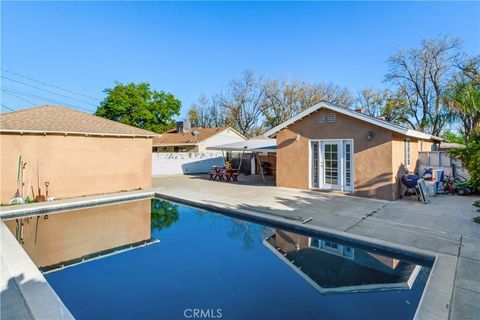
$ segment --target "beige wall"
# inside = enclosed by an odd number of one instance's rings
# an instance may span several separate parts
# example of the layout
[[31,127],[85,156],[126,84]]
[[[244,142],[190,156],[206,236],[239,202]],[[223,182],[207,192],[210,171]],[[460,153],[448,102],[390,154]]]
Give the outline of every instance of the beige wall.
[[[277,186],[308,189],[309,163],[309,139],[354,139],[354,194],[359,196],[372,197],[393,200],[392,167],[392,135],[390,131],[341,114],[337,113],[335,123],[318,123],[317,117],[319,113],[331,113],[331,111],[325,111],[321,109],[298,122],[277,133]],[[373,138],[368,141],[367,136],[369,131],[373,132]]]
[[[150,199],[125,203],[78,210],[62,213],[50,214],[46,220],[42,214],[38,220],[38,230],[36,226],[37,217],[24,218],[23,248],[38,267],[48,266],[105,250],[150,239],[150,228],[151,224],[150,217]],[[4,222],[15,236],[16,223],[14,219]],[[35,233],[37,233],[37,240],[35,244]]]
[[22,160],[27,162],[26,179],[27,185],[30,168],[32,169],[31,182],[37,195],[37,160],[40,168],[40,186],[45,195],[45,181],[50,182],[49,195],[61,198],[116,192],[123,190],[131,190],[139,188],[146,188],[151,186],[151,161],[152,139],[146,138],[91,137],[68,135],[31,135],[7,134],[1,133],[0,137],[1,179],[1,203],[7,203],[15,193],[16,189],[17,168],[19,155],[22,155]]

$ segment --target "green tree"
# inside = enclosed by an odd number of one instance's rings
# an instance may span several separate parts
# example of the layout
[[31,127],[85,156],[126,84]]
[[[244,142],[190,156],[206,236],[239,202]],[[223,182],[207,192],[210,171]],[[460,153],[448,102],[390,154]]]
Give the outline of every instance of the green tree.
[[447,142],[454,143],[464,144],[465,143],[464,138],[460,135],[457,134],[450,130],[447,130],[442,133],[441,138]]
[[103,91],[108,95],[101,102],[95,113],[98,116],[148,130],[160,133],[172,128],[174,125],[173,117],[180,114],[181,102],[173,94],[162,91],[151,90],[149,84],[143,82],[138,84],[130,83],[125,85],[121,83],[117,82],[114,88],[108,88]]
[[478,144],[480,141],[480,88],[472,83],[454,83],[447,91],[446,89],[445,99],[448,105],[453,112],[455,117],[460,121],[462,125],[461,132],[465,139],[464,143],[468,144],[471,140],[475,140]]

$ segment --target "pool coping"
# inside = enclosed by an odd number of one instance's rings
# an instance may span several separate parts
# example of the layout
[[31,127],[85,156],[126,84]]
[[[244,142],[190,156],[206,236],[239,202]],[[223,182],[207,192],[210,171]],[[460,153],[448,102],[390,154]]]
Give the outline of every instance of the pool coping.
[[[338,231],[314,225],[305,224],[301,221],[291,220],[284,217],[238,208],[224,204],[207,203],[180,197],[163,194],[152,190],[146,190],[70,199],[47,202],[41,204],[6,207],[0,209],[0,220],[12,219],[27,216],[51,213],[55,213],[89,207],[150,198],[154,197],[236,217],[243,218],[257,222],[266,223],[296,231],[318,234],[347,242],[355,242],[355,244],[388,252],[432,262],[431,271],[415,314],[414,319],[448,319],[451,306],[458,256],[440,253],[350,233],[343,231]],[[65,319],[73,319],[73,317],[21,246],[14,238],[2,220],[2,240],[4,233],[8,233],[15,243],[9,243],[10,255],[2,250],[2,263],[13,266],[13,255],[22,256],[22,263],[15,266],[15,272],[27,271],[42,285],[41,290],[51,301],[42,309],[35,306],[43,304],[38,294],[32,295],[29,287],[22,282],[17,282],[18,286],[28,308],[32,311],[32,305],[35,312],[30,312],[34,320],[49,318],[47,309],[66,310]],[[2,241],[2,249],[4,245]]]
[[[2,220],[0,225],[2,244],[1,243],[2,252],[1,256],[2,268],[5,268],[5,274],[9,276],[7,287],[11,285],[16,285],[29,315],[33,319],[61,319],[70,320],[75,318],[64,304],[22,247]],[[11,283],[13,278],[14,284]]]
[[67,211],[89,207],[96,206],[106,205],[120,202],[137,200],[154,197],[154,190],[141,190],[139,191],[134,191],[85,197],[79,198],[75,198],[36,203],[21,205],[16,205],[1,207],[0,210],[0,219],[4,220],[30,216]]

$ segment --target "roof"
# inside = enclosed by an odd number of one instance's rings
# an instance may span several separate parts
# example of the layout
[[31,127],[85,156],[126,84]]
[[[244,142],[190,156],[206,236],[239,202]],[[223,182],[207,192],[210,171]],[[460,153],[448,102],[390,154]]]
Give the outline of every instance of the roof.
[[276,152],[276,139],[251,139],[244,141],[227,144],[209,147],[206,148],[209,150],[234,151],[262,152]]
[[322,108],[328,109],[378,126],[401,134],[407,136],[422,139],[431,139],[441,141],[442,139],[438,137],[418,131],[406,128],[399,125],[364,114],[347,108],[338,106],[325,102],[321,102],[307,109],[279,125],[266,132],[264,135],[270,137],[274,136],[279,131],[298,121],[316,111]]
[[[166,132],[158,136],[153,139],[153,146],[165,146],[188,145],[196,145],[201,142],[225,130],[230,129],[241,137],[245,139],[245,137],[231,128],[229,127],[201,128],[203,127],[192,127],[189,131],[184,133],[180,133],[175,129]],[[199,133],[195,137],[191,134],[195,131]]]
[[455,148],[465,148],[465,146],[464,144],[456,143],[442,142],[439,147],[440,150],[443,150]]
[[0,132],[25,133],[60,134],[86,135],[140,137],[152,137],[157,135],[156,133],[93,115],[62,106],[45,105],[27,109],[11,112],[1,114],[1,123]]

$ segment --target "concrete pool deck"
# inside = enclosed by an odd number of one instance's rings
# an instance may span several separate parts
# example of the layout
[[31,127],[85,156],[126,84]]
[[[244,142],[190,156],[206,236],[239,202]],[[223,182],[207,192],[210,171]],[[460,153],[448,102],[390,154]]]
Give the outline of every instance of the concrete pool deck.
[[[409,252],[427,257],[436,257],[423,297],[416,315],[416,319],[480,319],[480,225],[471,221],[473,217],[479,215],[471,204],[480,197],[442,196],[433,197],[428,205],[412,200],[386,201],[340,195],[336,194],[259,185],[238,184],[206,180],[205,176],[172,176],[153,179],[153,185],[158,195],[185,203],[223,212],[229,212],[278,223],[291,225],[301,229],[316,231],[333,236],[368,243],[400,252]],[[306,224],[302,222],[311,218]]]
[[[478,319],[480,315],[480,280],[478,274],[480,267],[480,226],[470,220],[478,214],[471,204],[480,197],[441,196],[432,198],[432,203],[425,205],[415,201],[405,200],[392,202],[324,193],[281,188],[257,184],[253,186],[240,178],[239,184],[205,180],[204,176],[173,176],[153,179],[153,189],[56,201],[55,202],[0,208],[0,216],[4,219],[19,216],[52,213],[93,205],[105,205],[112,202],[133,200],[154,195],[209,209],[238,215],[304,230],[318,232],[340,238],[349,239],[400,253],[411,253],[418,256],[436,258],[416,315],[416,319]],[[7,292],[11,306],[20,306],[19,312],[31,312],[21,301],[31,304],[20,295],[22,281],[18,281],[19,286],[9,286],[10,290],[3,290],[8,287],[10,275],[1,275],[2,299]],[[11,263],[12,259],[6,253],[3,237],[6,232],[2,232],[2,263]],[[17,241],[9,250],[25,252]]]

